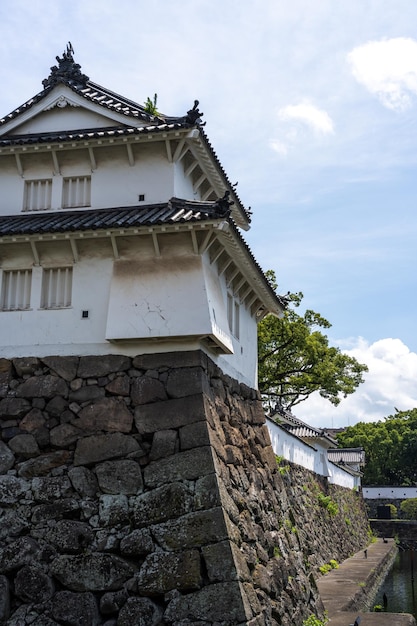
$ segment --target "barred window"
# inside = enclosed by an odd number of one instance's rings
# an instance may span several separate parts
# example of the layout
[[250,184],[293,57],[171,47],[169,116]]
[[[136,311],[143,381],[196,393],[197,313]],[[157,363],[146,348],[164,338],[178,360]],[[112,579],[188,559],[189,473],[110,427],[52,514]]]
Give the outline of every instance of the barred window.
[[72,288],[72,267],[64,267],[62,268],[44,268],[42,279],[41,308],[45,309],[66,308],[71,306]]
[[38,180],[31,180],[25,181],[23,211],[37,211],[51,209],[52,185],[52,179],[40,179]]
[[31,285],[32,275],[32,270],[27,269],[25,270],[4,270],[2,274],[1,297],[0,306],[2,311],[25,310],[30,308]]
[[81,176],[77,177],[64,178],[63,183],[63,199],[62,204],[63,208],[91,206],[91,176]]

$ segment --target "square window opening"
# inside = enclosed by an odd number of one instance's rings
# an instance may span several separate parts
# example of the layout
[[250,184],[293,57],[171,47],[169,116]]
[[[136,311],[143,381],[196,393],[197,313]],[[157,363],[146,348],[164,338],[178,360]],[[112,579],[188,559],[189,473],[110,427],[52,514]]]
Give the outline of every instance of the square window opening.
[[41,309],[55,309],[70,308],[72,300],[72,267],[64,267],[62,268],[44,268],[42,279],[41,304]]
[[4,270],[2,277],[0,307],[3,311],[26,310],[30,309],[31,288],[32,276],[32,270],[28,269],[22,270]]

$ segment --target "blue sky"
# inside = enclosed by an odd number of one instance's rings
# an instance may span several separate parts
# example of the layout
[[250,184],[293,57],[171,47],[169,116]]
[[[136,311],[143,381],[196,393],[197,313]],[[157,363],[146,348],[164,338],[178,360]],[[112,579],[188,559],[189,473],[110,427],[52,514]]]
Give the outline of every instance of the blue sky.
[[209,137],[232,182],[239,181],[238,192],[245,205],[253,209],[252,229],[245,236],[262,268],[276,271],[280,292],[303,291],[305,306],[318,311],[331,322],[330,341],[369,365],[370,371],[360,389],[336,408],[316,397],[298,406],[297,415],[315,425],[336,426],[378,419],[394,412],[394,407],[403,410],[417,406],[417,336],[416,332],[417,280],[417,210],[417,3],[413,0],[187,0],[174,3],[166,0],[100,0],[37,0],[3,0],[0,6],[0,117],[6,114],[42,89],[42,80],[71,40],[77,61],[92,80],[141,103],[157,92],[159,110],[168,114],[184,114],[198,97]]

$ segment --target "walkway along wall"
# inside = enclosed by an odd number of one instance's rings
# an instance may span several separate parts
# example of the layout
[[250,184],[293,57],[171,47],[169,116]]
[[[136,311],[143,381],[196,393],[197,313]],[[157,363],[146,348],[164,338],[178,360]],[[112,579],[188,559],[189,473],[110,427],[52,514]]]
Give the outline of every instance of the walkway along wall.
[[[0,571],[0,623],[10,626],[98,625],[117,626],[170,624],[174,626],[300,625],[309,614],[323,611],[314,580],[318,567],[332,559],[340,561],[366,545],[368,527],[362,499],[354,492],[334,485],[304,469],[291,465],[277,466],[258,393],[227,377],[201,352],[141,356],[67,357],[0,359]],[[338,505],[330,512],[329,501]]]

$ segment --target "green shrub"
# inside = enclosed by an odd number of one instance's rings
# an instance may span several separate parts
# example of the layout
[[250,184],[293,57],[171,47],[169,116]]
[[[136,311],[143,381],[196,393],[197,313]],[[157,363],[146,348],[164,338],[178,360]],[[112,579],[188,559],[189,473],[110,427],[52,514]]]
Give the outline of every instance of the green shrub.
[[398,516],[398,512],[397,508],[394,504],[390,503],[389,503],[384,506],[388,506],[390,509],[391,517],[392,519],[396,519]]
[[319,571],[324,575],[331,571],[332,567],[330,564],[326,563],[319,567]]
[[330,496],[326,496],[321,492],[320,491],[317,495],[317,499],[320,506],[328,511],[331,516],[334,516],[338,514],[339,510],[337,503],[332,500]]
[[417,498],[411,498],[401,502],[400,509],[402,514],[405,519],[416,520],[417,518]]
[[335,559],[331,559],[329,562],[330,565],[332,569],[337,569],[339,568],[339,564],[338,563]]
[[328,623],[328,619],[326,613],[324,617],[325,618],[321,619],[320,619],[314,615],[310,615],[308,618],[303,621],[302,626],[324,626]]

